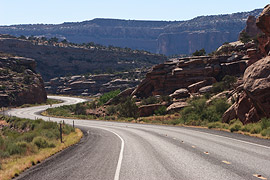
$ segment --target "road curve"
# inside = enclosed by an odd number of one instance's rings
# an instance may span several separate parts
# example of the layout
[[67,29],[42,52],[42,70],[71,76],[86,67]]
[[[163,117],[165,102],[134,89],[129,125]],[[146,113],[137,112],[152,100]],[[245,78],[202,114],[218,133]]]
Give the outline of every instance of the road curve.
[[[127,123],[81,120],[74,119],[75,125],[81,128],[85,133],[83,140],[78,144],[34,167],[19,176],[18,179],[25,179],[29,180],[34,179],[58,179],[63,180],[70,179],[83,179],[104,180],[109,179],[120,180],[173,180],[171,179],[184,180],[209,180],[213,179],[228,180],[270,179],[270,141],[246,136],[242,135],[213,130],[193,128],[167,126],[149,125]],[[19,109],[14,109],[8,112],[12,116],[22,117],[31,119],[40,118],[46,120],[59,121],[64,120],[57,118],[51,118],[40,116],[39,112],[48,108],[49,106],[34,107]],[[83,99],[67,97],[58,97],[54,96],[55,99],[61,99],[65,102],[60,105],[68,104],[72,104],[85,101]],[[64,119],[67,123],[72,124],[73,119]],[[59,105],[53,105],[54,108]]]

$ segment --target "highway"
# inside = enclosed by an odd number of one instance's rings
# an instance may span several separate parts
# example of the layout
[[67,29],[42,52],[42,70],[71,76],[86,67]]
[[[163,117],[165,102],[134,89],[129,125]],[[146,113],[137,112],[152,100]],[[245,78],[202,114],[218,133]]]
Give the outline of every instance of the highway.
[[[92,120],[78,120],[74,119],[76,126],[82,129],[85,135],[81,142],[37,165],[21,174],[17,179],[37,180],[46,180],[50,179],[61,180],[82,180],[86,179],[101,180],[176,180],[235,180],[270,179],[270,140],[266,140],[227,132],[196,128],[128,123],[111,122]],[[49,107],[49,105],[19,109],[13,109],[7,112],[9,115],[32,119],[41,118],[45,120],[58,121],[65,120],[65,123],[72,124],[73,119],[62,119],[42,116],[38,114]],[[67,97],[54,96],[49,98],[61,99],[65,102],[52,107],[54,107],[66,104],[71,104],[83,102],[83,99]]]

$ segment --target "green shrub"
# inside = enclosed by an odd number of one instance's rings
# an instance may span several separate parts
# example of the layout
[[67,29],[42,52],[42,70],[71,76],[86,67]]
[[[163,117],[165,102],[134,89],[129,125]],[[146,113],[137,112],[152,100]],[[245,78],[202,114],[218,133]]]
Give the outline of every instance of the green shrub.
[[264,129],[268,129],[266,128],[270,127],[270,119],[264,118],[261,120],[261,128]]
[[241,121],[239,120],[235,120],[233,124],[231,124],[229,128],[231,132],[237,131],[241,130],[241,129],[243,125]]
[[2,137],[0,133],[0,150],[2,146],[3,148],[4,143],[4,139]]
[[58,129],[52,129],[50,130],[43,130],[41,133],[41,135],[49,139],[55,139],[60,138],[60,134]]
[[6,150],[9,154],[10,155],[18,154],[22,154],[24,151],[25,150],[16,144],[12,142],[7,142],[6,146]]
[[112,91],[104,94],[98,99],[100,100],[98,100],[100,105],[102,105],[109,101],[111,99],[115,97],[121,92],[119,88],[118,90]]
[[136,117],[137,119],[139,115],[138,112],[138,108],[136,104],[135,105],[135,100],[130,97],[128,97],[125,102],[120,104],[118,110],[119,108],[119,113],[120,117],[132,117],[136,119]]
[[107,114],[110,115],[115,115],[116,114],[118,110],[117,106],[113,105],[109,106],[106,108],[106,110]]
[[252,129],[250,131],[251,134],[260,134],[260,133],[262,130],[261,126],[259,125],[261,124],[254,124]]
[[247,124],[242,127],[241,130],[245,132],[251,132],[251,130],[252,130],[254,125],[250,123],[251,124]]
[[33,139],[33,143],[39,148],[45,148],[49,147],[49,144],[45,138],[41,137],[36,137]]
[[196,50],[192,55],[195,56],[202,56],[206,55],[206,52],[204,48],[200,50]]
[[155,109],[154,114],[159,115],[165,115],[167,113],[167,109],[166,106],[163,106],[159,107],[156,111]]
[[145,105],[154,104],[160,103],[159,102],[158,98],[154,96],[151,96],[147,98],[142,100],[141,103],[141,105]]
[[0,149],[0,157],[2,158],[6,158],[10,156],[11,155],[7,152]]
[[261,135],[264,136],[270,137],[270,127],[268,127],[268,128],[261,131]]
[[68,125],[64,125],[63,128],[63,133],[68,135],[69,134],[72,132],[76,131],[75,130],[72,126]]
[[86,115],[86,107],[83,103],[79,103],[75,105],[74,113],[77,115]]

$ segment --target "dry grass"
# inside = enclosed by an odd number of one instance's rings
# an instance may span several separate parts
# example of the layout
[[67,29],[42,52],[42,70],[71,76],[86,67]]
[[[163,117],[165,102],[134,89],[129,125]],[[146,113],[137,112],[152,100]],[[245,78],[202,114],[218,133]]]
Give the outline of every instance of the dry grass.
[[41,162],[47,158],[68,147],[80,141],[80,140],[83,135],[83,133],[78,129],[76,129],[75,132],[71,133],[68,135],[63,136],[64,143],[59,143],[61,142],[57,141],[54,142],[56,146],[55,148],[47,148],[38,150],[38,152],[34,154],[32,154],[25,156],[15,155],[17,156],[12,156],[9,158],[3,160],[2,163],[2,168],[0,171],[0,179],[3,180],[7,180],[17,176],[22,172],[32,166],[36,164]]

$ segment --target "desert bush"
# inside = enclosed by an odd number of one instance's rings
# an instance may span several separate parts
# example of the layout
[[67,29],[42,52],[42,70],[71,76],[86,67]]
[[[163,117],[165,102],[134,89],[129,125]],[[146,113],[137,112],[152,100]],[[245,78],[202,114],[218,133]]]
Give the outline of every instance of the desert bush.
[[151,96],[147,98],[142,100],[141,102],[141,106],[142,105],[157,104],[159,102],[158,98],[154,96]]
[[241,121],[237,119],[238,120],[236,120],[231,124],[229,128],[231,132],[237,131],[241,130],[241,129],[243,125]]
[[206,52],[204,48],[200,50],[196,50],[192,55],[195,56],[202,56],[206,55]]
[[137,117],[138,119],[138,108],[136,104],[135,105],[135,100],[130,97],[128,97],[125,102],[120,104],[118,108],[119,108],[119,116],[122,117],[132,117],[136,119]]
[[37,138],[36,136],[33,140],[33,143],[39,148],[45,148],[49,147],[49,144],[45,138],[39,136]]
[[270,119],[268,118],[263,118],[261,121],[261,128],[264,129],[268,129],[266,128],[270,127]]
[[270,127],[268,127],[268,128],[261,131],[261,135],[264,136],[270,137]]
[[0,149],[0,157],[2,158],[6,158],[10,156],[11,155],[7,152]]
[[77,115],[86,115],[86,107],[83,103],[79,103],[75,105],[74,113]]
[[104,94],[100,97],[98,101],[100,105],[102,105],[109,101],[111,99],[115,97],[121,92],[119,88],[118,90],[112,91]]
[[6,143],[6,152],[10,153],[8,154],[11,155],[18,154],[22,154],[24,151],[25,150],[16,144],[16,143],[10,141]]
[[107,114],[110,115],[115,115],[116,114],[118,110],[117,106],[113,105],[109,106],[106,108],[106,110]]
[[251,130],[250,131],[251,134],[259,134],[262,130],[261,125],[256,123],[257,124],[253,124],[253,126]]
[[224,77],[223,77],[222,81],[218,82],[214,84],[213,85],[212,91],[213,93],[217,93],[221,92],[225,90],[231,89],[232,85],[236,82],[236,77],[227,75]]
[[154,114],[159,115],[165,115],[167,112],[166,108],[167,110],[166,106],[163,106],[159,107],[156,111],[155,109]]

